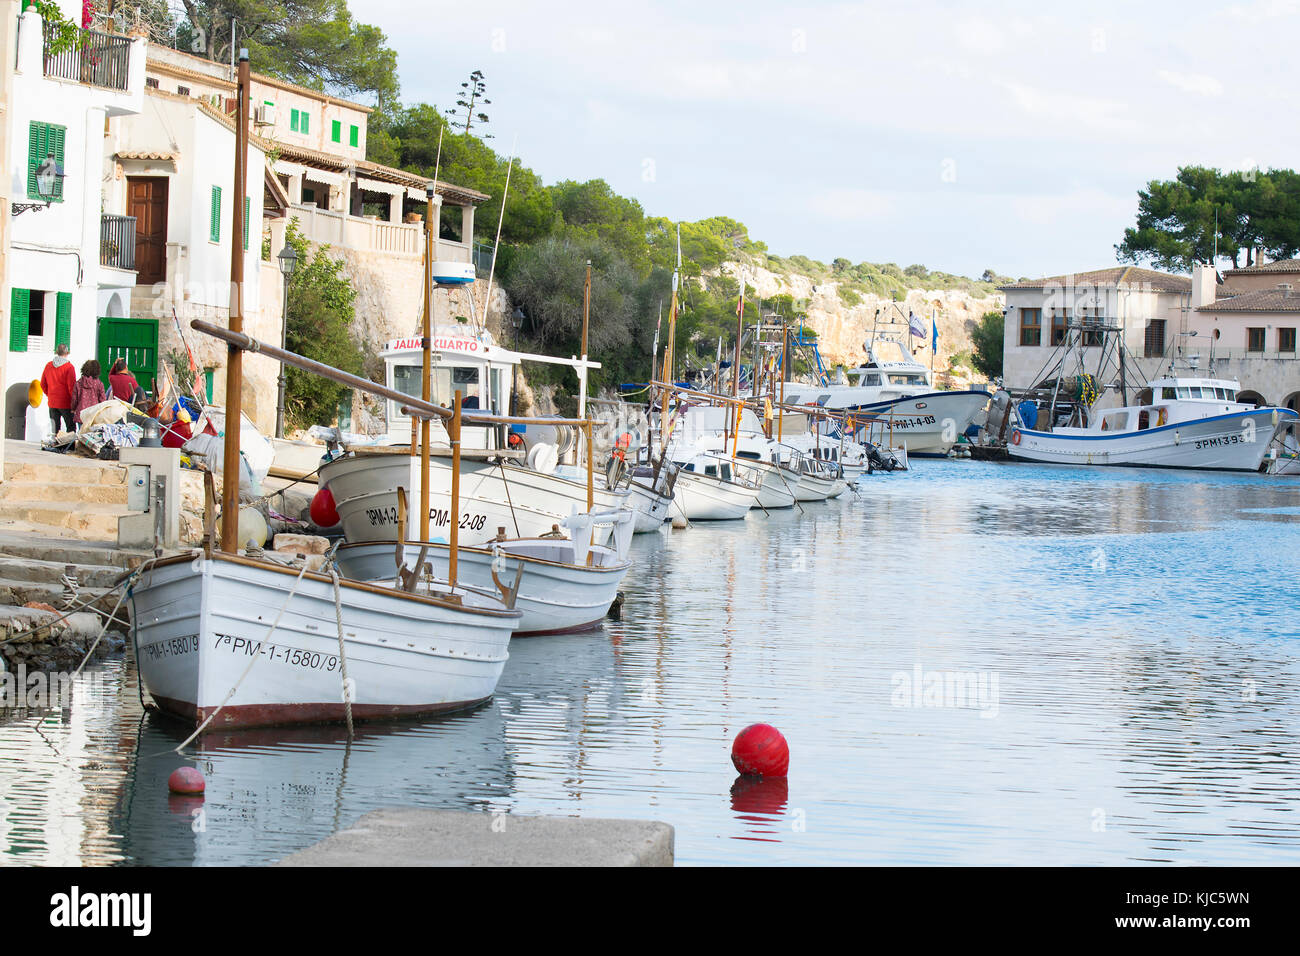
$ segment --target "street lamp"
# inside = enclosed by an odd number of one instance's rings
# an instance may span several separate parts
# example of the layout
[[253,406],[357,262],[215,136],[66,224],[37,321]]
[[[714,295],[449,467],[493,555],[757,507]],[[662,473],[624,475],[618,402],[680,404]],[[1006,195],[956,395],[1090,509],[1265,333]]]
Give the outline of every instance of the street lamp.
[[59,187],[65,176],[64,166],[55,160],[51,152],[41,162],[34,173],[37,193],[42,202],[11,203],[11,215],[15,217],[26,211],[47,208],[59,194]]
[[[296,269],[298,257],[293,247],[287,243],[278,255],[279,268],[284,278],[282,302],[282,335],[281,348],[285,350],[287,341],[288,296],[290,279]],[[278,379],[278,390],[275,431],[275,438],[284,438],[284,417],[286,384],[285,365],[281,361]]]
[[[513,334],[513,349],[517,354],[519,333],[526,316],[520,307],[516,307],[510,318]],[[516,374],[517,362],[511,365],[511,388],[509,414],[513,416],[516,410]]]

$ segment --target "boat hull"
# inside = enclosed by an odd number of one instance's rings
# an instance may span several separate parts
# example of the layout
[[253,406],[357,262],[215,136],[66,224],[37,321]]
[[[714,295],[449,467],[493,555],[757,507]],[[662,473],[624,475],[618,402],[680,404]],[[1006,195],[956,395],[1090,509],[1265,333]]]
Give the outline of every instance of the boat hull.
[[[868,413],[881,419],[864,429],[866,438],[874,443],[889,446],[902,446],[910,456],[929,457],[945,456],[993,396],[982,390],[936,392],[883,402],[846,406],[856,411]],[[827,407],[837,407],[833,398],[827,402]]]
[[[523,566],[515,607],[522,615],[514,636],[572,633],[598,628],[607,614],[630,567],[630,562],[620,561],[610,549],[594,548],[594,566],[580,566],[571,562],[573,548],[567,540],[527,541],[532,554],[504,552],[497,574],[508,587],[514,583],[519,567]],[[373,581],[392,580],[396,568],[394,544],[367,543],[341,546],[336,555],[340,566],[349,577]],[[497,590],[492,574],[493,552],[485,548],[458,548],[457,585],[488,591]],[[442,544],[430,544],[425,558],[431,565],[434,578],[444,582],[448,578],[450,546]],[[408,542],[405,548],[406,565],[413,568],[419,558],[420,546]],[[549,549],[555,552],[550,558],[542,557]],[[507,542],[504,547],[509,549],[514,542]]]
[[674,491],[673,506],[669,514],[680,514],[690,521],[729,520],[743,519],[754,504],[755,493],[754,489],[684,470],[679,473]]
[[734,463],[737,472],[758,484],[756,500],[752,507],[770,510],[793,507],[796,499],[795,492],[798,477],[791,475],[787,477],[778,470],[778,466],[768,463],[737,458]]
[[[546,533],[573,512],[587,512],[586,484],[534,471],[477,460],[463,460],[459,491],[458,542],[466,547],[480,545],[497,535],[500,528],[517,537],[531,537]],[[420,492],[420,459],[404,454],[373,454],[339,458],[321,467],[320,483],[332,493],[345,537],[350,541],[398,541],[398,487],[406,489],[408,506],[407,539],[418,539],[421,535],[418,501]],[[433,459],[430,464],[430,538],[445,542],[450,529],[451,471],[449,459]],[[627,492],[613,492],[597,487],[593,496],[596,511],[616,511],[627,507]],[[607,539],[610,525],[598,525],[598,544]]]
[[1078,465],[1177,468],[1203,470],[1258,471],[1276,428],[1277,409],[1253,409],[1131,432],[1122,432],[1096,436],[1018,429],[1013,432],[1007,447],[1011,458],[1031,462]]
[[673,498],[658,493],[634,480],[629,486],[629,497],[628,501],[634,512],[634,533],[644,533],[659,530],[664,522],[668,518]]
[[[141,681],[162,710],[198,724],[221,708],[207,730],[342,720],[346,710],[332,580],[313,573],[298,579],[298,571],[222,555],[166,560],[144,572],[135,587],[134,641]],[[353,718],[360,720],[439,713],[472,706],[492,696],[506,661],[509,638],[521,616],[487,599],[476,599],[477,611],[351,582],[341,584],[343,625]]]

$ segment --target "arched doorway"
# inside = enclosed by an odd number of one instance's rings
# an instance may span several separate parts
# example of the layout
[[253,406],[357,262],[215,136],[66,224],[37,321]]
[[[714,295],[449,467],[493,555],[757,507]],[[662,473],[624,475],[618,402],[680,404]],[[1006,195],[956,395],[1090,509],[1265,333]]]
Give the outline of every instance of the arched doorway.
[[1252,390],[1240,390],[1237,395],[1237,402],[1259,406],[1267,406],[1267,402],[1261,394]]
[[1151,387],[1147,387],[1140,390],[1137,394],[1135,400],[1135,405],[1148,405],[1152,404],[1153,395]]

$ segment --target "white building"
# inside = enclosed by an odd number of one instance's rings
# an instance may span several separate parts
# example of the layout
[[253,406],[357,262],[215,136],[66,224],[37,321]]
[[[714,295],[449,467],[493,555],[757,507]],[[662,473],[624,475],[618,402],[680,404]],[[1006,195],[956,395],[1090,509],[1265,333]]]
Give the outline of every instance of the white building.
[[[17,15],[15,58],[7,118],[9,133],[4,175],[10,201],[9,252],[2,296],[7,309],[5,326],[6,437],[25,438],[26,389],[53,356],[57,343],[68,343],[75,364],[106,355],[99,334],[99,317],[126,316],[136,275],[107,254],[102,208],[105,172],[103,141],[108,120],[141,112],[145,77],[145,40],[85,31],[80,45],[58,56],[46,56],[42,19],[31,6]],[[47,156],[62,166],[63,177],[48,205],[39,195],[35,171]],[[80,21],[81,5],[72,0],[59,0],[65,16]],[[7,16],[17,13],[16,5],[6,5]]]
[[[1139,389],[1167,363],[1179,333],[1186,331],[1191,300],[1192,284],[1190,278],[1128,266],[1024,281],[1000,288],[1006,297],[1003,376],[1005,387],[1014,390],[1036,388],[1055,376],[1052,367],[1069,324],[1117,327],[1133,365],[1126,374],[1143,377]],[[1086,369],[1094,374],[1101,359],[1104,332],[1080,332]],[[1075,374],[1077,369],[1066,367],[1065,375]]]

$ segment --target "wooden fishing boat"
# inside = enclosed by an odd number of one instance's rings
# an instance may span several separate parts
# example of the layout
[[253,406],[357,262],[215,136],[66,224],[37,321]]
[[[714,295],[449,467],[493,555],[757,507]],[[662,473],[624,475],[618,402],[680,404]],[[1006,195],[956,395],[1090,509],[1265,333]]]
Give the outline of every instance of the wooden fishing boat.
[[[509,638],[522,616],[497,597],[455,592],[455,559],[446,593],[374,586],[239,553],[239,429],[227,429],[224,447],[220,548],[214,548],[211,533],[203,553],[151,561],[134,586],[133,643],[141,681],[160,709],[199,724],[194,735],[218,728],[305,723],[342,718],[357,719],[441,712],[473,705],[492,696],[505,663]],[[387,389],[243,335],[240,294],[231,294],[229,330],[195,319],[191,327],[227,342],[226,420],[240,420],[243,352],[250,350],[365,391],[392,397]],[[247,52],[242,50],[238,69],[235,195],[244,191],[248,150],[250,69]],[[425,415],[446,418],[458,459],[461,400],[451,410],[411,397],[408,403]],[[242,289],[244,254],[237,242],[232,249],[231,288]],[[243,204],[234,203],[234,236],[243,228]],[[434,220],[433,187],[428,188],[429,230]],[[425,316],[430,314],[431,285],[426,277]],[[426,232],[426,267],[434,243]],[[421,451],[426,462],[429,448],[427,427]],[[457,528],[451,523],[452,550],[455,554]],[[459,504],[453,479],[452,508]],[[427,481],[421,504],[427,512]],[[209,494],[209,517],[215,503]]]

